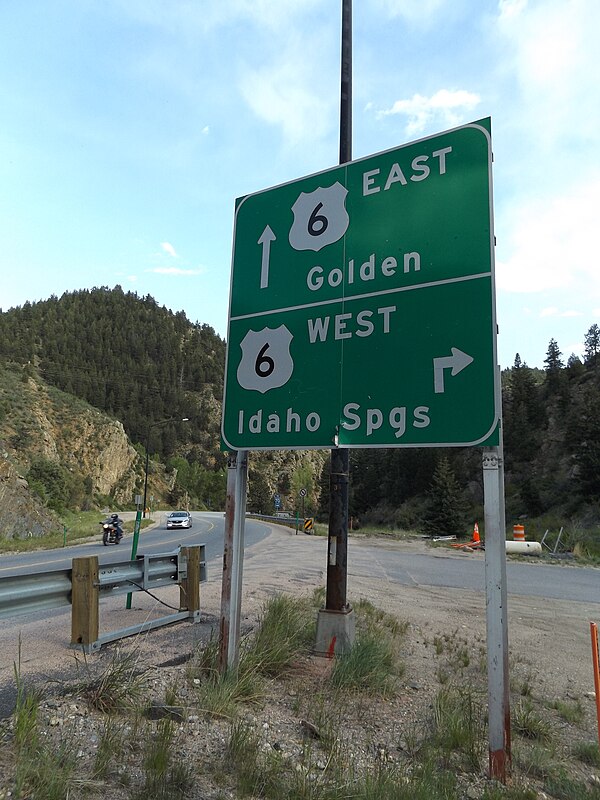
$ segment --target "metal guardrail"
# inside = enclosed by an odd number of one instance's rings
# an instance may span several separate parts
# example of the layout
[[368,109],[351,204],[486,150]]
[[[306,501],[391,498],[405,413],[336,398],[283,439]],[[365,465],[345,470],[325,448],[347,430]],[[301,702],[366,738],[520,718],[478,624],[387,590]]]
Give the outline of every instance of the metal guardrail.
[[299,517],[270,515],[266,515],[247,512],[246,518],[256,519],[260,521],[271,522],[287,527],[295,529],[296,533],[302,532],[310,535],[314,534],[314,517]]
[[[71,605],[72,599],[72,569],[57,569],[26,575],[0,577],[0,619],[25,614],[58,608]],[[186,561],[177,550],[170,553],[140,556],[134,561],[103,564],[99,568],[98,577],[100,598],[125,594],[136,590],[151,590],[155,588],[178,584],[186,575]],[[201,562],[201,580],[206,580],[206,564]]]
[[18,615],[40,612],[70,605],[72,588],[71,579],[71,569],[49,571],[28,575],[0,577],[0,619]]
[[[115,562],[99,565],[97,556],[74,559],[72,568],[50,570],[37,573],[0,578],[0,619],[50,610],[72,605],[72,645],[80,647],[87,653],[99,650],[103,644],[185,619],[195,622],[199,621],[199,584],[207,580],[205,544],[160,554],[140,555],[130,562]],[[151,591],[157,588],[174,585],[180,586],[180,611],[162,618],[150,620],[116,631],[100,634],[98,627],[98,604],[100,599],[127,594],[136,591]]]
[[298,518],[290,516],[291,517],[286,517],[271,515],[266,515],[249,512],[247,512],[246,517],[249,518],[267,522],[272,522],[287,527],[293,528],[302,531],[305,523],[305,518],[301,517]]
[[163,586],[179,583],[187,574],[185,563],[178,563],[182,560],[177,550],[170,553],[138,556],[135,561],[99,565],[98,577],[100,598],[125,594],[129,593],[136,588],[140,590],[149,590]]

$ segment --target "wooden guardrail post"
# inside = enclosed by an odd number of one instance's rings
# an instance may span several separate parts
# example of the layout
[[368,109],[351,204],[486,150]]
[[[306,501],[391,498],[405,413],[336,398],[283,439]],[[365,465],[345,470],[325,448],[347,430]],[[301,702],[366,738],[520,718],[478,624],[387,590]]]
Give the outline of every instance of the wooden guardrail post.
[[189,610],[190,617],[197,616],[200,609],[200,552],[201,548],[197,546],[181,548],[180,554],[187,560],[187,577],[181,581],[180,588],[180,608]]
[[75,558],[72,561],[72,625],[71,644],[90,645],[97,641],[99,634],[99,569],[97,556]]

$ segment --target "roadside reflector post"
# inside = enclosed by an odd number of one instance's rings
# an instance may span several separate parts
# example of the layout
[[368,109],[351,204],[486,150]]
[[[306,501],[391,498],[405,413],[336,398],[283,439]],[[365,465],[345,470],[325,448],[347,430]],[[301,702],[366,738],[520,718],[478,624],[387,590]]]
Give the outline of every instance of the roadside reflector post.
[[598,744],[600,748],[600,661],[597,624],[593,622],[590,622],[590,627],[592,646],[593,672],[594,676],[595,700],[597,716],[598,736]]
[[492,447],[483,449],[483,473],[485,516],[485,567],[488,689],[489,745],[489,767],[490,777],[505,783],[510,760],[510,706],[508,658],[508,630],[506,564],[504,521],[504,501],[501,447]]
[[72,563],[72,624],[71,645],[90,645],[98,640],[99,632],[99,569],[97,556],[73,558]]

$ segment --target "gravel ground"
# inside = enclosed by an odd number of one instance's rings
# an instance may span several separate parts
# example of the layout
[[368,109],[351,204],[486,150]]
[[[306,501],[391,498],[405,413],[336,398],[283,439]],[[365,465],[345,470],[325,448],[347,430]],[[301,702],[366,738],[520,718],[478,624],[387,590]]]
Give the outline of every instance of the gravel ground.
[[[26,617],[18,625],[0,623],[0,717],[8,715],[14,703],[14,663],[17,659],[19,630],[21,637],[21,672],[26,682],[45,687],[40,716],[41,730],[49,742],[73,741],[81,781],[73,785],[68,798],[99,797],[109,791],[114,799],[132,798],[142,779],[143,753],[131,742],[148,738],[156,731],[157,721],[137,722],[121,717],[114,720],[118,736],[124,738],[120,756],[100,781],[92,776],[105,718],[89,708],[72,687],[113,659],[116,650],[134,653],[145,684],[148,701],[164,705],[166,692],[175,687],[182,715],[174,721],[174,746],[181,762],[193,766],[197,776],[185,797],[212,800],[237,797],[230,779],[218,768],[230,733],[229,721],[209,719],[194,706],[194,684],[189,679],[187,660],[200,643],[207,641],[218,626],[220,606],[220,563],[209,564],[209,581],[201,590],[202,621],[196,625],[181,623],[108,646],[86,660],[67,648],[70,630],[69,614],[58,613],[42,622]],[[446,681],[463,689],[470,688],[485,706],[485,599],[480,593],[461,590],[397,585],[385,581],[379,564],[361,546],[374,541],[352,537],[349,548],[348,598],[355,605],[362,597],[408,625],[401,656],[405,669],[395,696],[389,700],[355,697],[340,705],[336,722],[352,761],[360,767],[381,763],[410,763],[412,742],[425,732],[435,696]],[[552,728],[552,745],[543,745],[552,761],[564,763],[592,798],[600,795],[600,770],[577,762],[570,752],[577,742],[595,742],[596,735],[588,620],[600,620],[600,605],[510,596],[509,610],[512,707],[529,700],[542,712]],[[316,537],[298,536],[274,525],[269,536],[245,554],[242,614],[243,632],[254,628],[265,600],[277,593],[311,596],[314,589],[325,585],[327,541]],[[319,735],[315,699],[323,695],[323,683],[332,662],[311,656],[298,663],[289,678],[271,683],[267,702],[243,712],[266,752],[277,752],[299,768],[307,735]],[[169,612],[148,596],[136,592],[131,612],[117,599],[100,606],[102,630],[111,630]],[[531,767],[530,742],[514,737],[513,783],[529,786],[538,798],[555,797],[544,789],[544,778]],[[0,726],[0,800],[14,795],[14,759],[11,724],[8,718]],[[459,772],[460,797],[481,798],[486,786],[487,754],[483,744],[480,773]],[[423,552],[424,542],[386,542],[377,557],[381,563],[387,548]],[[550,704],[556,701],[582,710],[576,723],[568,722]],[[160,590],[160,598],[177,605],[178,590]],[[327,758],[325,751],[315,759],[315,770],[326,770]],[[482,559],[481,553],[461,553],[454,557]],[[353,574],[352,563],[360,564],[360,575]]]

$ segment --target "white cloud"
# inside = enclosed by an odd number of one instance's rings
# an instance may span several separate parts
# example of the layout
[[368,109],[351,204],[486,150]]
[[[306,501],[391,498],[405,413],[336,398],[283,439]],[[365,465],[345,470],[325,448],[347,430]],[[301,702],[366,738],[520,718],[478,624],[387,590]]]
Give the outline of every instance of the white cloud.
[[203,128],[202,129],[202,134],[206,135],[210,132],[210,128],[208,125]]
[[540,318],[550,317],[567,318],[578,317],[582,316],[582,312],[574,310],[570,310],[560,311],[557,307],[553,306],[542,309],[539,313]]
[[516,17],[526,9],[528,0],[499,0],[498,8],[499,10],[499,21],[504,22],[510,20]]
[[181,33],[192,38],[199,34],[211,32],[214,28],[238,22],[250,21],[260,28],[275,29],[283,27],[289,27],[291,18],[319,5],[322,0],[232,0],[222,0],[218,3],[213,0],[168,0],[113,0],[114,5],[123,13],[145,24],[174,33]]
[[186,269],[174,267],[157,267],[145,271],[152,273],[164,275],[177,276],[192,276],[204,274],[205,270],[201,268],[199,269]]
[[171,256],[175,258],[177,258],[177,254],[175,249],[173,245],[168,242],[162,242],[160,245],[162,250],[167,253]]
[[413,22],[417,21],[420,22],[427,21],[443,9],[443,6],[447,4],[447,0],[377,0],[376,5],[382,7],[385,13],[392,17],[401,16]]
[[[497,259],[498,288],[513,292],[536,292],[580,286],[585,300],[600,294],[600,271],[598,267],[597,234],[597,219],[600,206],[600,175],[587,182],[576,185],[553,196],[534,197],[513,205],[498,226],[499,253],[507,254]],[[502,229],[510,231],[506,244],[502,240]]]
[[591,100],[596,96],[599,77],[597,55],[597,32],[600,27],[600,3],[596,0],[530,0],[501,0],[498,7],[497,30],[500,36],[499,49],[503,58],[503,68],[513,72],[521,93],[513,99],[518,106],[521,124],[529,129],[539,143],[549,148],[559,145],[572,148],[573,140],[579,138],[595,140],[600,118],[600,107]]
[[291,18],[298,15],[304,15],[308,11],[321,5],[321,0],[281,0],[232,0],[215,4],[213,0],[207,4],[214,7],[223,7],[223,13],[229,5],[230,17],[243,16],[248,17],[261,27],[277,28],[284,27],[289,29]]
[[378,116],[403,115],[409,118],[406,128],[407,136],[413,136],[424,131],[427,126],[434,122],[438,122],[444,126],[457,126],[464,120],[465,112],[470,112],[480,103],[479,95],[463,90],[454,90],[442,89],[429,97],[418,94],[409,99],[396,100],[391,108],[379,112]]
[[322,83],[314,78],[316,62],[306,62],[306,55],[299,51],[288,55],[281,63],[254,69],[248,67],[244,69],[240,84],[240,90],[246,102],[255,114],[264,121],[281,128],[286,144],[293,146],[308,140],[315,142],[326,134],[331,125],[330,106],[322,89]]

